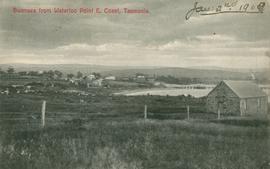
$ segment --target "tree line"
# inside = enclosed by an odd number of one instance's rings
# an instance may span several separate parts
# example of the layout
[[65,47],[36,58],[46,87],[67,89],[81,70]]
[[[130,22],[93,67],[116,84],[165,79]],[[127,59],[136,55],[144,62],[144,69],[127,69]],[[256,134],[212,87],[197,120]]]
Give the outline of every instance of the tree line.
[[[0,67],[0,75],[11,75],[28,76],[45,77],[49,78],[60,79],[64,77],[64,73],[60,72],[62,71],[57,70],[39,71],[22,71],[16,72],[15,68],[11,67],[10,67],[6,69],[8,70],[2,70]],[[82,72],[78,71],[78,72],[74,74],[73,73],[69,73],[65,76],[69,79],[76,78],[80,79],[82,78],[86,78],[86,77]],[[92,75],[93,75],[97,78],[101,78],[101,74],[99,73],[93,72]]]

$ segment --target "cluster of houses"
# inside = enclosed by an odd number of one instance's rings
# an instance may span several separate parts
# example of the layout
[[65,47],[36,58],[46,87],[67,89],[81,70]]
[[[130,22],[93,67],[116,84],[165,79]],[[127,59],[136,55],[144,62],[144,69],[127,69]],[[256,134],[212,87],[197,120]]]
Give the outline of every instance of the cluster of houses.
[[[32,82],[36,84],[31,83],[27,84],[13,84],[8,86],[2,87],[2,90],[0,90],[0,94],[7,94],[7,95],[11,93],[36,93],[43,90],[47,90],[48,88],[49,87],[55,90],[57,90],[56,85],[59,82],[66,85],[67,86],[80,86],[84,88],[97,87],[110,87],[110,82],[115,81],[129,82],[146,83],[150,83],[156,86],[161,85],[161,83],[157,82],[156,83],[154,78],[145,77],[144,75],[137,75],[133,77],[122,77],[116,78],[116,76],[110,75],[103,77],[102,77],[98,74],[89,74],[91,75],[84,76],[79,78],[74,76],[70,78],[55,78],[48,80],[43,81],[45,80],[40,79],[41,82]],[[40,71],[36,73],[40,75],[44,72]],[[37,86],[36,83],[37,83],[41,84]]]
[[108,76],[103,78],[101,77],[97,77],[93,74],[91,74],[82,78],[74,78],[66,79],[71,83],[77,85],[83,85],[87,87],[87,88],[92,87],[99,87],[103,86],[105,81],[115,81],[116,79],[116,77],[114,76]]
[[120,77],[116,78],[116,76],[111,75],[104,77],[98,77],[93,74],[90,74],[90,75],[82,77],[83,78],[70,78],[65,80],[67,80],[71,83],[77,85],[83,85],[89,88],[90,87],[97,87],[108,86],[110,85],[106,82],[113,81],[131,82],[142,83],[150,83],[154,85],[154,86],[158,86],[162,84],[160,82],[156,82],[154,77],[147,77],[143,75],[137,75],[133,77]]

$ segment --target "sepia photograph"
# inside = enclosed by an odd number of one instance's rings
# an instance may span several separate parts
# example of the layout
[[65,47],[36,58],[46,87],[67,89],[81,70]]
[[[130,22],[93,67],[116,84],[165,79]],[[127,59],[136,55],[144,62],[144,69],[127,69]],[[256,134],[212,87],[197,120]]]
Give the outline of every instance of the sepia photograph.
[[0,169],[270,169],[270,0],[92,0],[0,0]]

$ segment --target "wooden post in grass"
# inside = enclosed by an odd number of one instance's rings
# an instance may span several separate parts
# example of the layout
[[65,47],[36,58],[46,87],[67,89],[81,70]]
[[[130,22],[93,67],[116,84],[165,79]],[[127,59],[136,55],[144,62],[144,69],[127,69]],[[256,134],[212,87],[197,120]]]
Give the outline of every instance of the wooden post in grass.
[[45,127],[45,119],[46,105],[46,101],[43,101],[42,106],[41,114],[42,113],[41,119],[41,123],[42,127]]
[[190,118],[190,112],[189,105],[187,105],[187,120],[191,119]]
[[147,119],[147,105],[144,105],[144,119]]

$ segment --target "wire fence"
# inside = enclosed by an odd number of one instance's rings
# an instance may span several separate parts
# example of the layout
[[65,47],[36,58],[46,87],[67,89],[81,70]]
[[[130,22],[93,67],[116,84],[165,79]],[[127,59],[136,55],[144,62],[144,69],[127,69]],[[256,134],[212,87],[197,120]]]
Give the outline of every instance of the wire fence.
[[[161,105],[163,104],[155,105],[131,104],[96,104],[74,103],[66,104],[54,102],[49,101],[46,105],[46,114],[42,120],[42,102],[39,100],[30,102],[20,103],[2,102],[0,105],[0,120],[2,124],[33,127],[45,125],[73,124],[78,125],[86,121],[96,120],[121,119],[156,119],[160,120],[173,119],[177,120],[192,119],[217,119],[217,114],[207,113],[205,107],[200,105],[178,105],[174,106],[170,105]],[[146,105],[147,109],[144,109]]]

